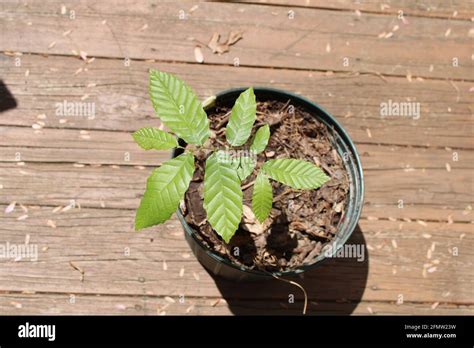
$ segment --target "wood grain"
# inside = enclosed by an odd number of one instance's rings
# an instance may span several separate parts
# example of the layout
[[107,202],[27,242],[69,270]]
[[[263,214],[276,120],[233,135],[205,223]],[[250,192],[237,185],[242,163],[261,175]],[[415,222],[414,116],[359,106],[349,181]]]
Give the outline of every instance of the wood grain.
[[[152,169],[142,167],[93,164],[78,168],[71,164],[59,164],[27,163],[21,166],[16,163],[0,163],[0,182],[3,187],[0,198],[1,203],[8,204],[14,201],[34,205],[67,205],[72,198],[85,207],[97,208],[104,207],[122,209],[136,209],[144,189],[147,177]],[[449,173],[444,169],[417,170],[409,172],[401,169],[367,170],[365,174],[365,183],[366,187],[365,204],[369,209],[363,216],[374,216],[382,219],[397,218],[425,219],[445,222],[449,220],[469,222],[472,218],[469,208],[472,201],[472,193],[466,190],[472,180],[472,169],[456,169]],[[403,209],[399,209],[399,200],[403,200]],[[418,211],[425,211],[422,216]],[[56,183],[52,187],[51,182]]]
[[465,0],[446,1],[442,0],[417,1],[405,0],[387,0],[382,2],[374,1],[363,1],[363,2],[348,0],[332,0],[330,1],[318,0],[239,0],[236,2],[251,4],[253,3],[293,7],[304,7],[322,9],[356,11],[358,10],[364,12],[391,15],[399,15],[399,10],[403,11],[403,15],[409,19],[412,16],[430,17],[443,18],[451,20],[470,20],[473,14],[472,5],[469,1]]
[[[202,99],[228,88],[239,86],[266,86],[280,88],[298,93],[316,102],[337,118],[347,129],[356,143],[362,143],[466,149],[472,149],[474,145],[472,138],[465,127],[466,123],[472,123],[472,107],[469,83],[426,80],[409,82],[406,78],[385,78],[369,75],[327,74],[311,72],[265,69],[207,66],[137,62],[127,69],[118,60],[97,59],[91,64],[85,65],[75,58],[27,56],[22,59],[22,67],[12,68],[15,58],[2,56],[6,64],[0,64],[0,74],[9,89],[19,101],[18,107],[4,112],[0,120],[0,125],[18,125],[30,127],[39,121],[38,115],[46,115],[45,127],[93,130],[116,130],[132,132],[141,127],[160,124],[155,116],[147,93],[148,69],[156,68],[176,74],[190,84]],[[381,104],[390,102],[419,102],[420,110],[419,120],[413,117],[381,116]],[[72,102],[95,102],[96,113],[94,118],[56,115],[57,103]],[[74,75],[81,67],[89,70]],[[22,131],[11,129],[12,134]]]
[[[176,74],[190,84],[201,99],[228,88],[253,85],[281,88],[306,96],[334,115],[350,133],[360,153],[365,175],[366,198],[361,220],[349,243],[364,245],[365,263],[352,258],[331,260],[297,280],[309,292],[309,314],[434,314],[473,315],[474,303],[472,298],[474,242],[472,223],[472,174],[474,159],[472,129],[472,5],[466,1],[384,1],[384,8],[374,2],[273,0],[265,4],[187,2],[183,3],[119,0],[106,3],[82,0],[73,3],[56,0],[26,3],[16,0],[5,1],[0,8],[0,77],[18,105],[0,115],[0,243],[28,244],[38,246],[39,260],[0,258],[0,314],[114,314],[118,315],[193,314],[301,314],[303,296],[298,288],[277,280],[240,286],[210,276],[195,259],[185,241],[181,225],[175,217],[164,224],[138,233],[133,231],[134,214],[150,170],[170,157],[169,151],[146,152],[138,148],[129,134],[143,126],[159,126],[147,96],[148,69],[155,68]],[[381,102],[420,102],[421,117],[381,117]],[[226,38],[231,30],[243,31],[243,38],[222,55],[212,54],[205,46],[214,31]],[[93,102],[97,110],[93,118],[57,115],[57,102]],[[195,62],[194,46],[201,45],[205,64]],[[4,213],[7,204],[18,202],[13,213]],[[288,294],[295,294],[296,304],[288,304]],[[405,20],[397,19],[398,9],[404,10]],[[178,303],[179,295],[185,295],[185,304]],[[289,19],[288,10],[294,10],[294,19]]]
[[[300,8],[294,20],[288,17],[288,8],[276,8],[228,3],[200,3],[197,9],[189,13],[194,4],[160,3],[120,0],[105,3],[88,0],[76,1],[62,16],[60,2],[32,3],[24,6],[22,2],[11,1],[2,6],[0,21],[4,35],[0,45],[0,51],[16,51],[42,54],[77,55],[82,51],[87,53],[89,57],[105,57],[137,59],[155,59],[167,61],[195,62],[194,51],[196,44],[206,46],[214,32],[220,33],[224,40],[230,31],[242,31],[245,38],[230,48],[229,54],[217,55],[205,49],[203,58],[206,63],[233,65],[237,57],[241,66],[258,66],[282,68],[343,71],[361,71],[403,76],[408,75],[452,79],[472,79],[470,42],[469,31],[471,27],[469,21],[449,21],[433,18],[411,18],[405,24],[394,16],[384,16],[365,13],[361,16],[345,11],[330,11]],[[70,10],[75,10],[75,19],[70,19]],[[453,58],[457,58],[458,65],[453,67]],[[69,35],[62,35],[70,30]]]
[[[51,207],[32,208],[28,209],[28,219],[18,221],[17,217],[24,212],[18,211],[3,217],[0,229],[1,243],[21,244],[25,242],[25,236],[29,235],[29,243],[37,246],[39,252],[38,261],[1,259],[0,278],[3,291],[21,291],[52,292],[115,295],[191,296],[196,297],[225,297],[231,299],[286,299],[289,293],[300,294],[295,287],[275,280],[264,284],[248,284],[245,291],[233,283],[213,279],[192,256],[183,236],[183,232],[178,220],[173,219],[160,226],[137,233],[132,229],[134,211],[103,209],[74,209],[54,214]],[[460,304],[472,304],[472,293],[469,284],[473,281],[472,264],[474,249],[474,235],[469,224],[428,223],[426,227],[416,222],[408,223],[360,220],[361,232],[354,235],[353,243],[366,245],[368,264],[349,258],[332,260],[299,280],[305,286],[311,300],[333,300],[396,301],[398,295],[402,293],[406,302],[450,302]],[[79,272],[71,266],[70,262],[85,272],[83,282]],[[436,247],[429,260],[426,255],[434,242]],[[48,227],[47,220],[54,220],[56,228]],[[423,268],[436,267],[423,275]],[[457,248],[457,257],[452,254],[453,248]],[[167,266],[165,271],[163,265],[164,259]],[[184,276],[179,275],[184,267]]]
[[[38,313],[43,313],[47,315],[86,315],[92,312],[99,312],[104,315],[211,315],[227,315],[235,313],[250,315],[260,314],[271,315],[288,315],[301,313],[302,302],[298,301],[293,304],[273,300],[263,301],[257,301],[241,300],[231,306],[223,298],[185,298],[183,303],[179,302],[179,296],[171,297],[175,302],[168,301],[163,297],[156,297],[148,295],[136,296],[117,296],[103,295],[39,293],[35,294],[1,294],[0,299],[0,313],[9,313],[13,315],[34,315]],[[394,303],[380,302],[360,302],[352,313],[359,315],[392,315],[408,315],[415,313],[422,315],[472,315],[473,306],[465,305],[455,305],[447,303],[406,303],[398,305]],[[335,302],[312,302],[308,305],[308,315],[330,315],[347,313],[348,304]]]

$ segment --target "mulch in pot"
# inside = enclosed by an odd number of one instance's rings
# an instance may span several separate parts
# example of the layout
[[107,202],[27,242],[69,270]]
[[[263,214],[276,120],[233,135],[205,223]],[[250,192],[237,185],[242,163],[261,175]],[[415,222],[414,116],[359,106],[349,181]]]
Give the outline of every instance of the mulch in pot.
[[[205,150],[200,151],[196,157],[196,170],[189,189],[186,194],[183,209],[186,221],[194,229],[204,245],[214,252],[238,265],[244,265],[248,268],[269,271],[288,271],[314,262],[325,244],[333,239],[343,216],[348,196],[349,184],[348,176],[342,159],[331,144],[332,136],[326,126],[302,108],[290,106],[288,102],[267,101],[257,103],[257,120],[254,127],[252,137],[258,127],[266,123],[271,126],[271,134],[268,146],[264,152],[258,155],[255,174],[266,159],[285,158],[303,159],[315,163],[332,179],[319,189],[305,191],[292,189],[287,186],[271,180],[273,188],[273,207],[269,217],[262,225],[257,222],[251,210],[252,185],[257,175],[253,174],[242,182],[244,205],[244,214],[238,230],[228,244],[221,239],[206,220],[206,215],[203,205],[203,185],[205,162],[210,152]],[[225,129],[230,113],[230,108],[218,106],[208,111],[212,133],[210,139],[213,148],[226,148]]]

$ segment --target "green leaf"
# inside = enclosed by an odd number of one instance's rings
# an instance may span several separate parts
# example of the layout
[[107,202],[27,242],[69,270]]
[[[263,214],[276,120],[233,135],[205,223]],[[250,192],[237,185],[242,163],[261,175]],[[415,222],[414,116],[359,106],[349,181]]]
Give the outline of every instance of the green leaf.
[[258,154],[264,151],[267,146],[269,140],[270,134],[270,128],[268,124],[265,124],[265,125],[259,128],[256,133],[252,144],[250,148],[250,150],[254,151],[254,153]]
[[152,103],[157,114],[164,124],[178,136],[190,144],[202,145],[207,139],[209,135],[209,122],[206,114],[201,104],[190,87],[173,75],[155,70],[150,71],[150,88],[149,90]]
[[266,175],[261,172],[257,175],[254,185],[252,197],[252,209],[256,217],[262,224],[268,216],[271,210],[273,198],[272,187]]
[[313,189],[318,188],[330,179],[323,171],[313,164],[304,160],[292,159],[277,159],[273,160],[270,160],[265,163],[262,168],[263,172],[275,180],[296,189]]
[[238,176],[242,183],[253,171],[257,162],[252,157],[246,156],[238,156],[240,157],[236,157],[232,158],[232,162],[231,165],[237,172]]
[[168,133],[157,128],[148,127],[146,128],[142,128],[132,134],[132,136],[139,146],[146,150],[154,149],[159,150],[163,150],[170,149],[174,148],[178,146],[178,142],[174,136]]
[[219,160],[220,156],[216,152],[208,158],[206,162],[204,184],[204,207],[207,213],[207,218],[210,224],[213,228],[223,239],[227,244],[239,226],[243,210],[242,193],[239,179],[237,173],[228,162]]
[[175,158],[165,162],[158,168],[154,170],[147,180],[147,187],[136,214],[135,225],[136,230],[162,223],[170,218],[173,213],[175,212],[187,189],[194,173],[194,156],[190,153],[184,153]]
[[226,140],[233,146],[240,146],[244,144],[250,136],[252,128],[256,118],[256,100],[253,88],[250,88],[240,94],[233,107],[226,129]]

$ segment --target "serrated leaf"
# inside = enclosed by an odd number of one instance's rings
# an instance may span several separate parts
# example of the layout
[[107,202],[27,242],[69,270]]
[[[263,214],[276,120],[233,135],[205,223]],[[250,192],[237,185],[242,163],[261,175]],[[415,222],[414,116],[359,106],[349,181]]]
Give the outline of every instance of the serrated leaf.
[[209,122],[206,114],[201,104],[192,89],[182,81],[171,74],[155,70],[150,71],[150,88],[149,90],[152,103],[157,114],[161,121],[180,138],[190,144],[202,145],[207,139],[209,135]]
[[270,160],[265,163],[262,168],[263,172],[275,180],[296,189],[313,189],[318,188],[330,179],[320,168],[309,162],[297,159],[276,159],[274,160]]
[[240,157],[236,157],[232,158],[231,162],[231,166],[237,171],[238,176],[241,181],[243,181],[251,174],[255,167],[256,163],[255,159],[251,157],[247,156],[238,156]]
[[154,149],[159,150],[163,150],[170,149],[174,148],[178,146],[178,142],[174,136],[168,133],[157,128],[149,127],[145,127],[147,128],[142,128],[132,134],[132,136],[139,146],[146,150]]
[[183,199],[184,194],[188,188],[194,172],[194,156],[190,153],[184,153],[175,158],[165,162],[158,168],[154,170],[147,180],[147,187],[136,214],[135,225],[136,230],[162,223],[170,218],[172,214],[176,211],[180,201]]
[[268,216],[271,210],[272,206],[273,198],[272,187],[266,175],[261,172],[257,176],[254,184],[252,198],[252,209],[256,217],[261,224]]
[[220,156],[214,152],[206,161],[204,184],[204,207],[207,213],[207,219],[213,228],[223,239],[227,244],[237,229],[241,220],[243,208],[242,197],[242,192],[239,179],[237,173],[228,162],[219,160]]
[[251,133],[252,128],[256,118],[256,100],[253,88],[249,88],[240,94],[233,107],[226,129],[226,138],[229,144],[233,146],[241,146],[247,141]]
[[270,136],[270,128],[268,124],[265,124],[265,125],[259,128],[256,133],[252,144],[250,148],[255,154],[258,154],[264,151],[267,146]]

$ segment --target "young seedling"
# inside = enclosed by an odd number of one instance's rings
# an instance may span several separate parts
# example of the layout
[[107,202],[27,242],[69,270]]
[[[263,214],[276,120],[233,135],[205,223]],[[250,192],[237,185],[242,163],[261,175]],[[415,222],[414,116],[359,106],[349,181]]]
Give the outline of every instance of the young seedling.
[[[136,214],[135,229],[138,230],[165,222],[176,211],[188,188],[194,172],[194,153],[205,147],[211,151],[205,163],[204,188],[204,206],[208,222],[227,244],[237,230],[243,213],[243,204],[241,184],[255,169],[256,163],[255,156],[264,151],[270,138],[270,128],[268,124],[262,126],[256,131],[249,148],[250,155],[232,156],[227,152],[217,148],[209,148],[208,138],[210,134],[209,121],[202,105],[190,87],[173,75],[153,69],[150,73],[150,97],[157,115],[170,132],[151,127],[143,128],[133,133],[133,138],[145,150],[164,150],[179,147],[177,137],[194,146],[188,148],[180,155],[164,163],[148,177],[146,189]],[[252,196],[252,209],[259,222],[264,222],[271,210],[273,198],[272,188],[269,178],[296,189],[308,190],[318,188],[330,179],[324,172],[312,163],[298,159],[273,159],[265,162],[257,173]],[[256,117],[256,99],[253,89],[249,88],[240,94],[232,109],[225,133],[228,144],[234,148],[242,148],[249,140]]]

